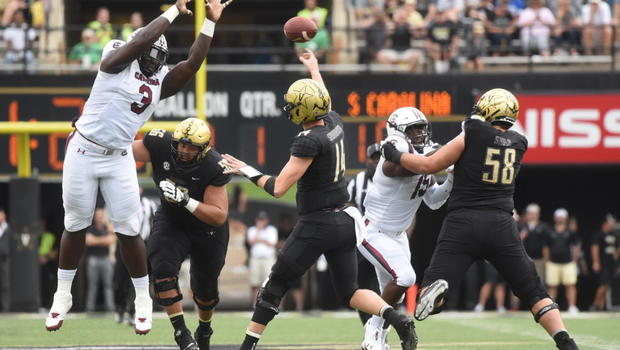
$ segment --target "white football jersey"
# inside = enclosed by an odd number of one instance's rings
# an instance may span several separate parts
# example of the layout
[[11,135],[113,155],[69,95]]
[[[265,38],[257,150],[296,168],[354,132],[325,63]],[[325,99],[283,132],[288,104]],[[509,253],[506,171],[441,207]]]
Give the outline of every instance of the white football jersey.
[[[372,223],[382,229],[388,231],[405,231],[410,225],[414,215],[418,208],[431,182],[431,175],[418,175],[407,177],[389,177],[384,174],[382,169],[385,159],[381,158],[378,164],[373,179],[373,187],[368,193],[364,202],[365,210],[365,217]],[[391,142],[400,152],[411,153],[423,157],[424,155],[417,153],[409,141],[399,136],[390,136],[384,141]],[[431,147],[425,147],[424,153],[430,152]]]
[[[138,131],[150,118],[160,99],[162,85],[165,75],[170,71],[166,65],[159,72],[148,78],[141,73],[137,58],[121,72],[114,74],[106,73],[99,70],[89,97],[84,107],[83,113],[75,126],[84,137],[103,146],[114,149],[126,149],[130,147]],[[103,50],[102,60],[110,53],[126,44],[120,40],[112,40],[106,44]]]

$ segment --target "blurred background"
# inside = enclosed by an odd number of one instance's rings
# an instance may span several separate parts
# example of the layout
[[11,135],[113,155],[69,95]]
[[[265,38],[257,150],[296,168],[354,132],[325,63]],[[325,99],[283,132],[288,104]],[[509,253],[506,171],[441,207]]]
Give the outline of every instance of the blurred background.
[[[160,102],[151,121],[178,121],[196,115],[196,99],[203,100],[216,151],[235,155],[265,173],[276,175],[288,159],[291,141],[300,128],[284,118],[282,96],[293,81],[308,76],[297,57],[306,46],[316,53],[334,108],[345,121],[347,178],[366,170],[367,147],[383,138],[387,116],[401,106],[419,107],[432,124],[434,142],[445,143],[458,134],[477,97],[490,88],[501,87],[513,91],[522,106],[516,129],[526,135],[530,145],[517,181],[515,203],[521,235],[527,251],[544,274],[543,249],[553,246],[552,233],[557,224],[556,208],[567,208],[569,226],[580,238],[570,246],[571,259],[576,262],[577,284],[557,288],[560,306],[573,312],[619,309],[620,305],[619,238],[615,214],[620,214],[620,76],[617,72],[620,12],[618,0],[330,0],[235,0],[218,23],[208,56],[206,93],[198,97],[193,82],[177,95]],[[103,46],[111,39],[126,39],[134,29],[146,25],[169,7],[169,2],[146,0],[1,0],[0,11],[0,122],[70,121],[81,114],[97,71]],[[0,311],[48,312],[56,286],[58,249],[63,227],[61,176],[67,132],[57,132],[20,138],[0,132]],[[250,310],[253,303],[248,264],[252,250],[248,243],[248,228],[258,225],[261,231],[271,224],[278,232],[278,249],[298,219],[293,189],[282,200],[273,199],[242,177],[229,184],[231,239],[226,263],[220,279],[221,309]],[[456,310],[517,310],[521,307],[483,261],[473,266],[460,288],[454,288],[450,308]],[[319,260],[283,302],[285,310],[339,309],[325,262]],[[80,267],[74,288],[74,311],[117,311],[108,298],[115,288],[114,274],[96,273]],[[412,262],[420,282],[430,260],[446,209],[432,211],[422,204],[411,233]],[[193,17],[178,17],[166,33],[170,54],[169,67],[185,59],[195,36]],[[297,15],[311,18],[320,29],[315,38],[306,44],[294,44],[283,35],[283,23]],[[145,198],[158,201],[148,165],[137,164]],[[85,253],[108,256],[110,269],[121,261],[115,258],[115,241]],[[16,175],[24,153],[18,154],[18,148],[29,150],[31,162],[27,179]],[[187,276],[181,276],[186,297],[190,295]],[[565,296],[575,287],[576,303]],[[103,209],[101,226],[108,220]]]

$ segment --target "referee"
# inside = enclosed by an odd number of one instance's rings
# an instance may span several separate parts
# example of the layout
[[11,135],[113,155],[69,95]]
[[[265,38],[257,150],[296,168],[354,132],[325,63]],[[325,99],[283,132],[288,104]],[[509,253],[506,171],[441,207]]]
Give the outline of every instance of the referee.
[[[365,215],[365,208],[363,204],[367,194],[373,186],[372,180],[380,159],[380,144],[376,143],[368,146],[366,154],[366,170],[359,173],[349,182],[348,186],[349,200],[347,205],[357,207],[361,214]],[[358,260],[358,275],[357,280],[359,288],[372,290],[379,295],[380,291],[375,268],[358,250],[357,254]],[[371,315],[360,310],[358,311],[362,324],[366,324]]]

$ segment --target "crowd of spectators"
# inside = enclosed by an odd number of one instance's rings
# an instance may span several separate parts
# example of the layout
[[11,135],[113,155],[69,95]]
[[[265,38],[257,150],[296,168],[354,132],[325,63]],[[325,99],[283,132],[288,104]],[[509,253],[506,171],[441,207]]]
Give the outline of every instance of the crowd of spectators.
[[458,66],[461,59],[467,62],[465,66],[469,71],[480,71],[484,69],[483,62],[480,58],[486,56],[539,55],[545,57],[574,55],[610,54],[614,38],[618,43],[619,35],[613,35],[620,22],[620,8],[617,0],[486,0],[355,0],[356,25],[362,37],[362,49],[368,54],[359,56],[362,62],[375,62],[387,65],[400,64],[407,65],[409,71],[414,72],[423,60],[428,59],[436,73],[445,73]]

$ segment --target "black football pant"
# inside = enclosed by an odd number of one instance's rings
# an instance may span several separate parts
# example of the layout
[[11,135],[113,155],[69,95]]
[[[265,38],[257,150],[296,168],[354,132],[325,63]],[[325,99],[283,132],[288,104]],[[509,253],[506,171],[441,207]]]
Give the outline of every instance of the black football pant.
[[290,283],[303,275],[317,260],[324,253],[330,269],[331,277],[336,294],[341,304],[348,306],[351,298],[358,288],[357,280],[357,252],[354,220],[347,214],[341,211],[317,211],[302,216],[285,243],[282,249],[278,252],[277,261],[271,272],[283,277]]
[[532,261],[527,255],[523,246],[514,220],[511,213],[501,210],[454,209],[449,211],[443,223],[430,265],[425,271],[422,288],[426,287],[439,278],[446,280],[450,286],[456,286],[472,264],[479,259],[484,259],[491,263],[505,280],[516,296],[531,308],[538,297],[548,297],[547,291],[543,285]]
[[152,272],[154,279],[161,279],[178,276],[182,264],[189,255],[191,265],[190,269],[191,283],[191,288],[196,298],[203,301],[209,301],[218,298],[218,278],[224,265],[229,241],[229,226],[227,221],[213,232],[208,230],[200,231],[182,229],[173,224],[164,214],[157,212],[155,218],[152,231],[147,245],[148,257],[152,267]]

